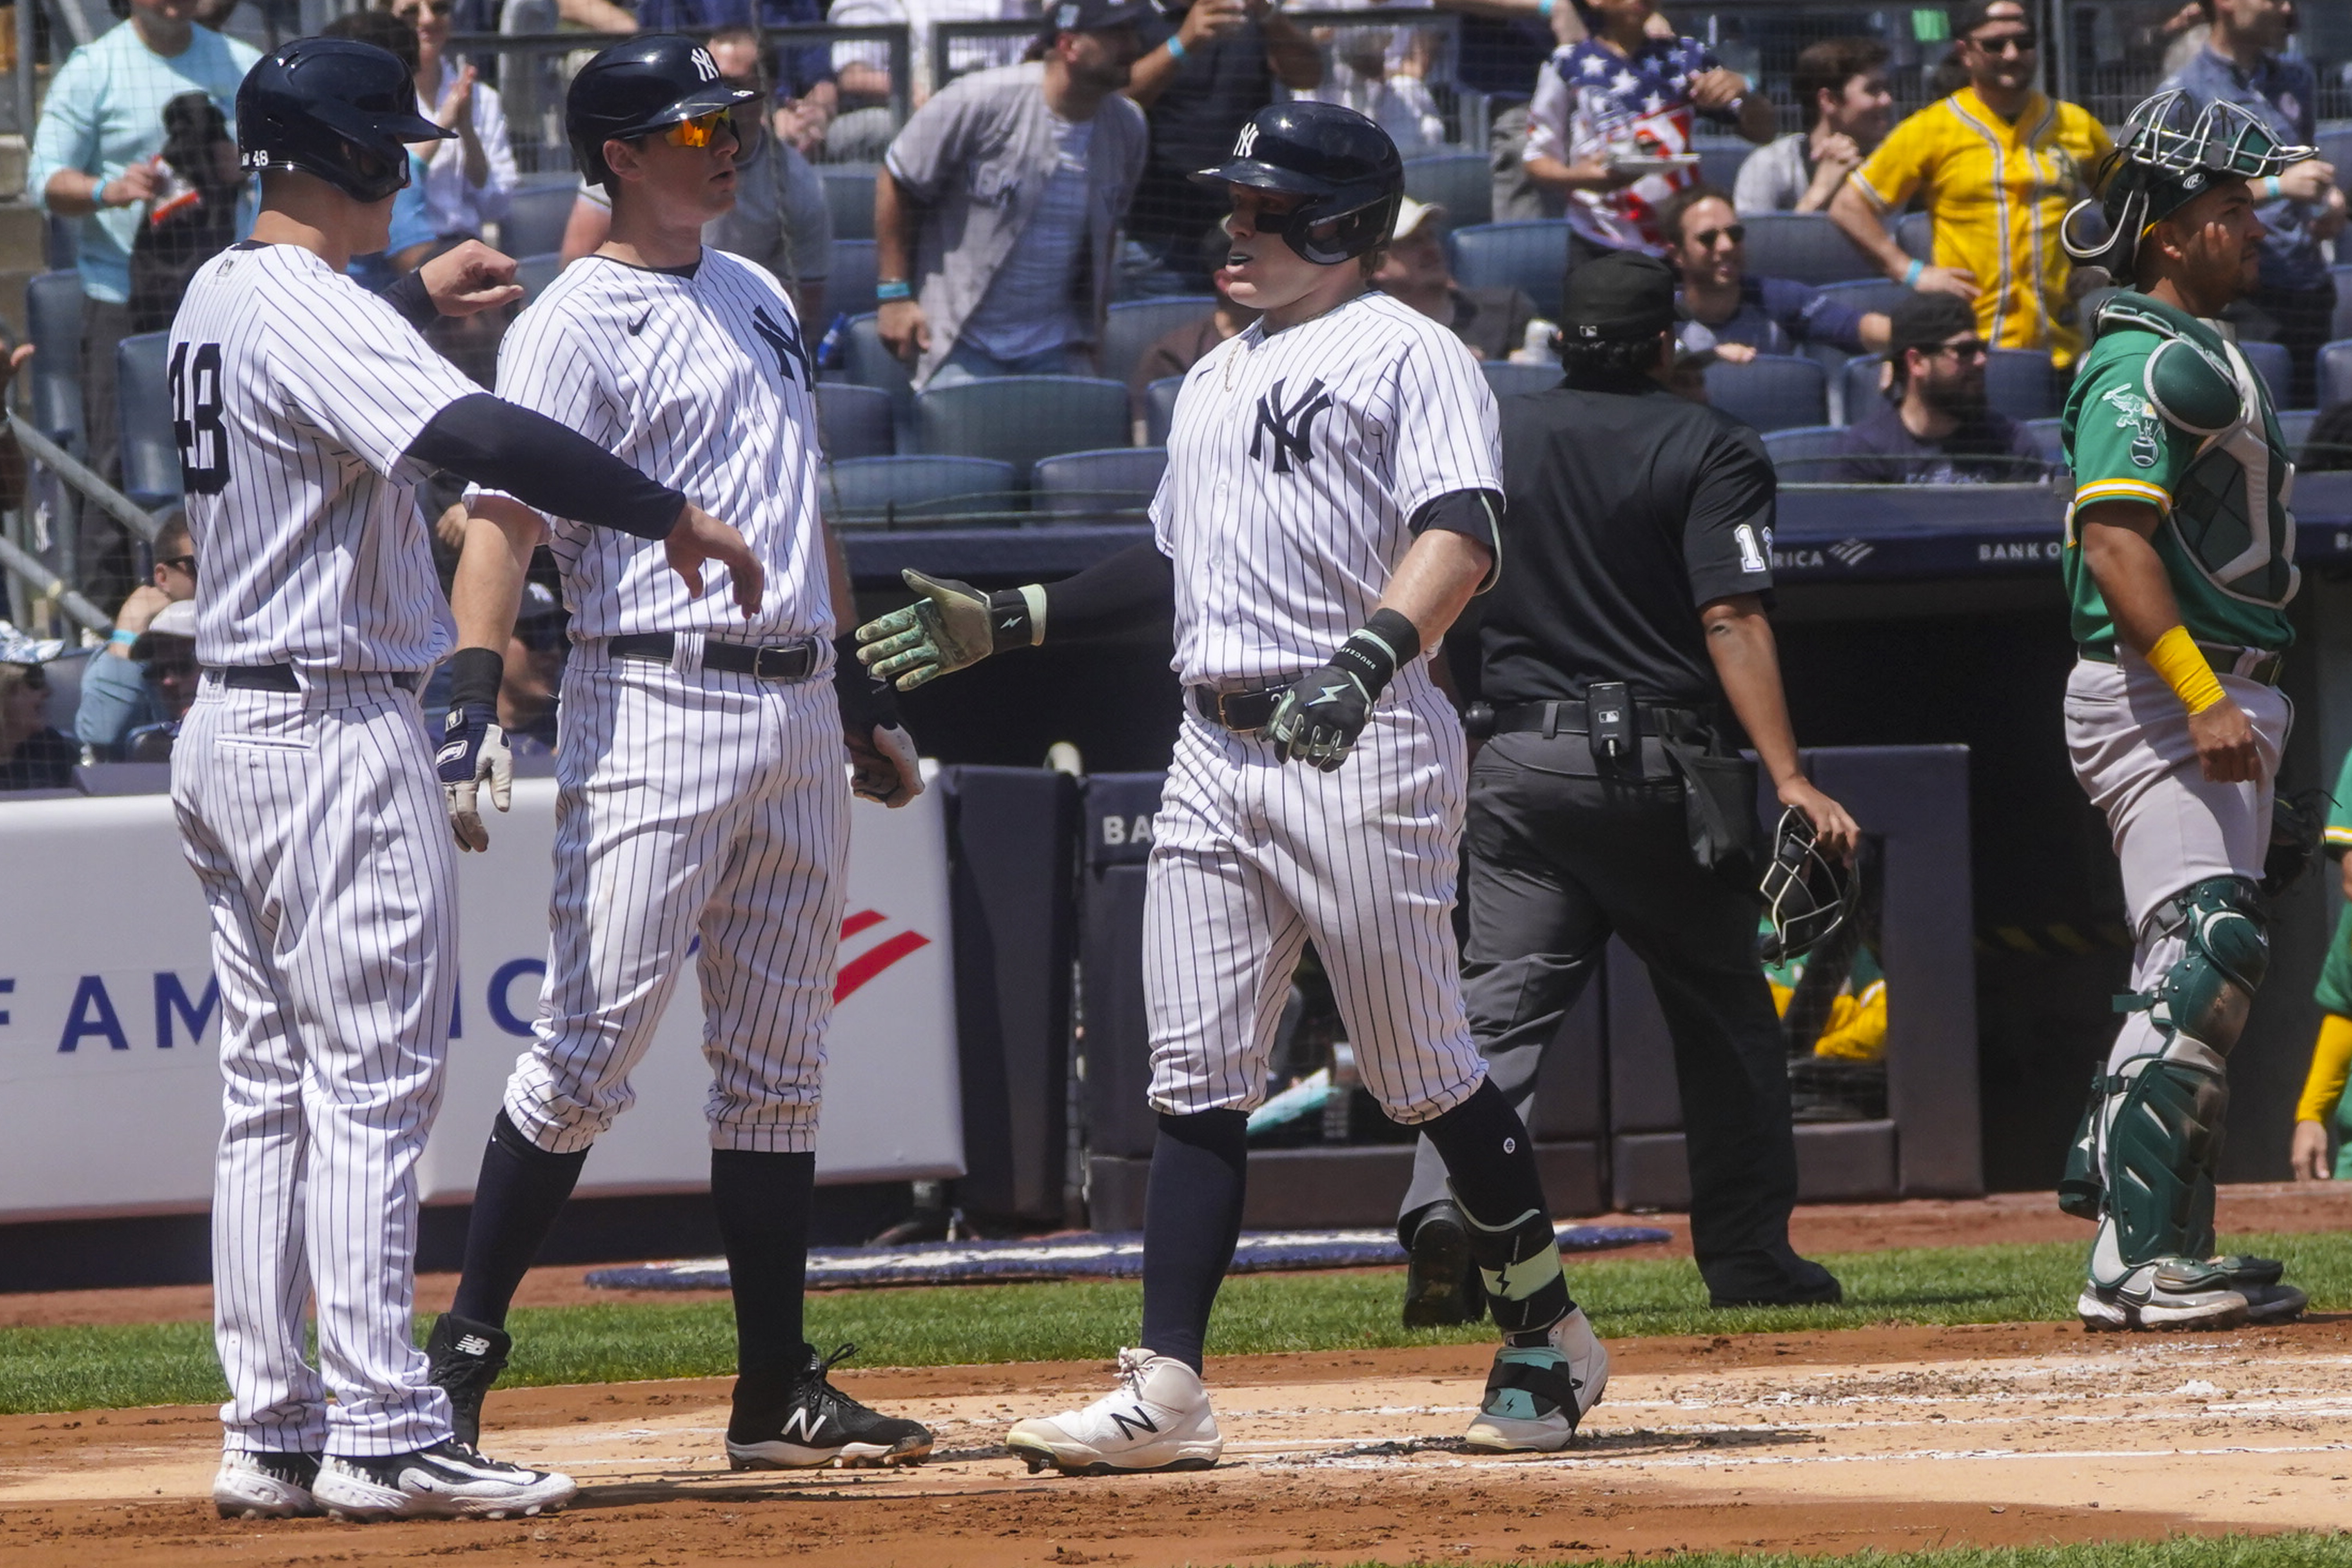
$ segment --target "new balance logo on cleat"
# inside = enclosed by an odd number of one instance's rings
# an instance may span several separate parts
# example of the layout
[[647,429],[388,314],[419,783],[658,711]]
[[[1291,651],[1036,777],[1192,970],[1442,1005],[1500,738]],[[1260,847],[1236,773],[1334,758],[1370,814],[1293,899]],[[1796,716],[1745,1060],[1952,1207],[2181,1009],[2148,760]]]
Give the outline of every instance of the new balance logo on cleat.
[[1160,1429],[1142,1406],[1137,1405],[1129,1415],[1110,1414],[1109,1418],[1118,1429],[1122,1436],[1131,1437],[1139,1432],[1157,1435]]
[[462,1354],[478,1357],[485,1354],[491,1349],[490,1341],[478,1335],[467,1334],[457,1341],[456,1348]]

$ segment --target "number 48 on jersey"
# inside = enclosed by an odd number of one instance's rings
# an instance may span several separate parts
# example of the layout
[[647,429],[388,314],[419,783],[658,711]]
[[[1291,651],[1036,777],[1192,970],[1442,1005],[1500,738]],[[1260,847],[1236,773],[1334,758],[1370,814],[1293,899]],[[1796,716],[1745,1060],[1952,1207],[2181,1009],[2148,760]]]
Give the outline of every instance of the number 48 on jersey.
[[221,348],[216,342],[193,345],[184,342],[173,345],[167,373],[174,433],[185,493],[215,495],[224,491],[229,480],[226,434],[223,421],[224,399]]

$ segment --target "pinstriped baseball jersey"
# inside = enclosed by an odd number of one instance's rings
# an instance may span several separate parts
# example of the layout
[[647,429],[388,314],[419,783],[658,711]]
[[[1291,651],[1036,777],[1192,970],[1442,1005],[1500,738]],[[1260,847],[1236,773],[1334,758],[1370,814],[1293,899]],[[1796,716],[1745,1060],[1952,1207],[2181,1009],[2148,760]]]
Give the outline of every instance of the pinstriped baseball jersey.
[[436,664],[454,647],[454,624],[441,592],[414,488],[425,475],[404,453],[443,407],[482,390],[437,355],[394,309],[302,247],[246,243],[232,247],[194,279],[171,331],[167,365],[190,528],[205,573],[198,601],[197,656],[205,665],[292,664],[315,671],[417,671]]
[[746,621],[733,604],[724,568],[706,570],[703,595],[692,600],[657,543],[551,517],[550,546],[559,563],[575,640],[656,631],[709,631],[748,641],[831,636],[833,616],[819,526],[818,439],[812,358],[787,296],[768,273],[739,258],[706,247],[692,270],[652,270],[594,256],[572,264],[515,323],[499,351],[499,395],[571,426],[737,528],[767,569],[763,610]]
[[1421,506],[1452,490],[1501,490],[1497,405],[1475,361],[1451,331],[1386,295],[1367,292],[1313,320],[1267,336],[1260,321],[1215,348],[1189,373],[1174,410],[1166,474],[1150,510],[1158,545],[1176,565],[1176,652],[1172,665],[1186,684],[1233,684],[1289,678],[1321,664],[1370,615],[1412,541],[1409,522]]

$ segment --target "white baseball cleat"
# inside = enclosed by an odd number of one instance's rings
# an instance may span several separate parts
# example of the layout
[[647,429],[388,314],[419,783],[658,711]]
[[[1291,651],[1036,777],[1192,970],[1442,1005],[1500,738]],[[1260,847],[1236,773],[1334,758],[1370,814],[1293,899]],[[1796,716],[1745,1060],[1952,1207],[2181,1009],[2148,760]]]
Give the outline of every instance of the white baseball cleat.
[[2078,1297],[2077,1313],[2086,1329],[2093,1331],[2140,1330],[2216,1330],[2243,1325],[2249,1319],[2250,1298],[2234,1285],[2227,1269],[2207,1259],[2161,1258],[2133,1269],[2116,1286],[2104,1286],[2088,1280]]
[[220,1518],[249,1520],[310,1517],[321,1511],[311,1492],[321,1463],[318,1456],[296,1452],[225,1451],[211,1492]]
[[1608,1355],[1580,1307],[1551,1326],[1545,1346],[1501,1348],[1496,1353],[1480,1409],[1465,1436],[1470,1450],[1487,1453],[1556,1452],[1568,1447],[1582,1417],[1601,1399],[1608,1380]]
[[1149,1471],[1206,1469],[1216,1465],[1223,1443],[1201,1377],[1181,1362],[1140,1349],[1122,1349],[1118,1353],[1119,1387],[1082,1410],[1020,1421],[1007,1434],[1006,1446],[1026,1461],[1033,1475],[1050,1465],[1071,1476]]
[[312,1491],[318,1503],[334,1519],[363,1522],[403,1518],[443,1517],[511,1518],[556,1511],[577,1496],[577,1486],[567,1475],[533,1470],[491,1458],[454,1439],[408,1453],[375,1458],[326,1457]]

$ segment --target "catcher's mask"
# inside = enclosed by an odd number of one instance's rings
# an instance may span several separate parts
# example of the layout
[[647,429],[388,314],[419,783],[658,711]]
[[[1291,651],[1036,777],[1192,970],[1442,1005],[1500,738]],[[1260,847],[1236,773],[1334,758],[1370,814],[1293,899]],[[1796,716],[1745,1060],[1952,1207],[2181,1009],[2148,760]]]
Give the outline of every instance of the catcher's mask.
[[[2119,281],[2130,280],[2138,247],[2147,229],[2225,178],[2261,179],[2315,155],[2314,148],[2281,145],[2266,124],[2238,104],[2217,100],[2202,105],[2177,88],[2152,95],[2133,109],[2116,145],[2096,174],[2101,195],[2074,204],[2060,225],[2060,237],[2066,253],[2077,263],[2102,267]],[[2095,209],[2104,219],[2105,233],[2078,237],[2078,220]]]
[[1859,882],[1852,868],[1820,850],[1813,825],[1793,806],[1784,810],[1775,829],[1773,856],[1760,886],[1770,930],[1762,943],[1764,962],[1775,964],[1802,956],[1850,919],[1859,899]]

